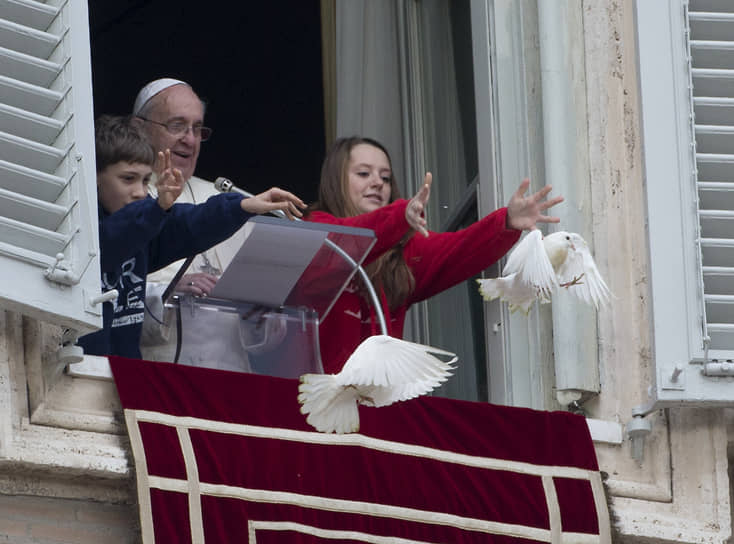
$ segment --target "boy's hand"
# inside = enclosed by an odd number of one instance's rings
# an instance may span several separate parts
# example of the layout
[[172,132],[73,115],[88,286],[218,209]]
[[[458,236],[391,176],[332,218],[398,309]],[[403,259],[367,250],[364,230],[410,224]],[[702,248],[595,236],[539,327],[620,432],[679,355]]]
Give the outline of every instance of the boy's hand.
[[302,200],[290,192],[274,187],[264,192],[249,198],[242,199],[241,204],[242,209],[247,212],[257,214],[261,214],[277,210],[282,210],[290,220],[302,217],[302,213],[299,208],[305,209],[307,207]]
[[162,168],[157,172],[157,179],[156,186],[158,194],[157,202],[162,209],[167,211],[181,194],[184,184],[183,176],[180,170],[172,167],[170,149],[166,149],[165,152],[159,152],[156,164]]

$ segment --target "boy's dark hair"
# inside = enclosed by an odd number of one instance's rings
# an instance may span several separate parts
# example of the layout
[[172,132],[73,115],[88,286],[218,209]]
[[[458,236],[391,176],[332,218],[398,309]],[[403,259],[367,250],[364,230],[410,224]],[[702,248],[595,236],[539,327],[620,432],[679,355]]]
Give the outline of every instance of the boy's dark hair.
[[123,161],[130,163],[139,163],[153,166],[155,161],[155,152],[146,135],[132,116],[121,116],[101,115],[95,122],[96,169],[97,173],[101,172],[108,166]]

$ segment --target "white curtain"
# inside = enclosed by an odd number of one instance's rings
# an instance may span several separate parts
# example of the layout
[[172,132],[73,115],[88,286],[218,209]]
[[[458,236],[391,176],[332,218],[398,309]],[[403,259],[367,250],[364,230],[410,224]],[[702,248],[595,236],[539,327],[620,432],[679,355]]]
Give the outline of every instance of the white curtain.
[[336,37],[337,137],[359,135],[373,138],[381,142],[388,150],[392,158],[394,171],[402,192],[406,194],[403,161],[403,105],[401,100],[400,77],[397,30],[397,3],[393,0],[338,0],[336,4]]

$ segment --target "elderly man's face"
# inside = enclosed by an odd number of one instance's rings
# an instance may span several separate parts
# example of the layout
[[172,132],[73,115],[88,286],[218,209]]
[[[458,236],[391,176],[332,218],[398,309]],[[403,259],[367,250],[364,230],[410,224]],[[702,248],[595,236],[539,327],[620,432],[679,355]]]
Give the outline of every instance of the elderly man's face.
[[[203,122],[203,106],[198,96],[187,85],[176,85],[161,92],[148,115],[149,120],[165,124],[174,121],[181,121],[187,123],[190,127],[201,126]],[[172,166],[181,170],[184,179],[187,180],[193,175],[200,150],[201,140],[200,136],[196,136],[191,128],[177,136],[170,134],[166,127],[153,123],[145,123],[147,129],[156,152],[170,149]]]

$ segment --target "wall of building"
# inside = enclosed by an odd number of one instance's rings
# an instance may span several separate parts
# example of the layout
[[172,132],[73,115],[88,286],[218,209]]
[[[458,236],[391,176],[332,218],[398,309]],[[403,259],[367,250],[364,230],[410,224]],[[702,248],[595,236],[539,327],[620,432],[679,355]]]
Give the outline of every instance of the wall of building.
[[139,541],[137,512],[134,506],[109,504],[89,501],[18,495],[0,495],[0,543],[25,544],[133,544]]
[[[578,3],[583,12],[590,168],[594,225],[594,247],[596,260],[605,271],[614,295],[613,311],[598,314],[601,382],[601,394],[585,405],[592,417],[625,426],[632,417],[632,409],[648,402],[648,387],[654,377],[650,323],[647,248],[644,207],[643,150],[641,144],[633,1],[584,0]],[[729,412],[720,408],[673,408],[658,411],[647,417],[653,428],[645,441],[644,456],[640,464],[632,458],[630,441],[626,436],[622,444],[597,443],[597,453],[601,468],[608,473],[613,508],[625,543],[644,539],[653,542],[724,542],[731,536],[731,519],[728,445],[731,435],[727,430]]]
[[139,525],[134,484],[126,438],[120,424],[121,413],[113,383],[104,381],[75,379],[62,373],[56,354],[62,332],[56,327],[44,325],[10,312],[0,311],[0,541],[15,544],[119,544],[139,542]]

